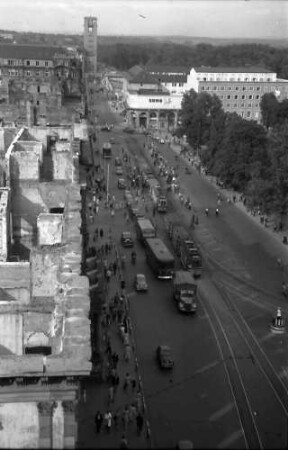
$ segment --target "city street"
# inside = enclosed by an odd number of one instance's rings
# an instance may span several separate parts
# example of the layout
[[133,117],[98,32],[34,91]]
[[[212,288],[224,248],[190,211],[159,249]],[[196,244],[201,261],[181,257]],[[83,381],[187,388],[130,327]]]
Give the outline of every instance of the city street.
[[[283,245],[279,244],[263,229],[253,223],[249,217],[233,205],[224,202],[220,207],[220,217],[216,218],[212,213],[217,204],[217,192],[205,178],[194,171],[190,177],[184,173],[185,162],[180,159],[179,166],[182,191],[189,193],[193,206],[193,212],[199,216],[199,225],[194,233],[203,251],[204,259],[210,259],[203,278],[199,283],[200,305],[195,317],[179,315],[172,301],[171,282],[157,281],[146,264],[143,249],[137,244],[137,268],[133,267],[129,271],[127,290],[136,338],[137,351],[151,426],[154,447],[173,447],[181,439],[190,439],[196,447],[243,448],[246,444],[239,420],[239,406],[233,397],[227,374],[227,367],[219,348],[219,341],[215,339],[215,321],[211,329],[212,312],[208,301],[218,299],[214,307],[222,309],[223,326],[229,327],[229,311],[206,278],[212,275],[215,281],[224,283],[223,291],[227,289],[233,293],[233,300],[274,367],[278,377],[287,386],[285,371],[287,360],[285,352],[288,337],[272,335],[269,330],[269,324],[278,304],[285,310],[285,301],[281,297],[280,287],[283,275],[277,266],[276,260],[279,255],[285,257]],[[266,448],[284,448],[286,444],[286,426],[282,407],[270,390],[262,402],[267,387],[247,348],[241,349],[237,336],[232,334],[231,344],[239,359],[246,390],[250,394],[249,412],[254,411],[256,424],[261,430],[261,441]],[[116,125],[111,133],[100,132],[99,146],[111,137],[115,140],[113,147],[114,156],[121,154],[121,146],[126,148],[135,164],[144,158],[153,167],[149,155],[143,153],[144,136],[124,134],[121,130],[121,125]],[[156,365],[155,350],[159,343],[166,343],[171,346],[175,360],[175,368],[171,374],[162,373]],[[191,213],[181,205],[178,199],[171,194],[168,218],[190,224]],[[136,272],[146,274],[149,287],[148,294],[136,294],[131,286]],[[115,121],[103,100],[97,106],[102,123]],[[175,153],[166,145],[161,145],[161,150],[171,165],[175,165]],[[156,220],[159,235],[167,241],[164,218],[157,215]],[[111,187],[118,197],[123,194],[116,189],[116,176],[111,171]],[[207,206],[211,211],[210,217],[205,217],[204,210]],[[126,228],[133,232],[133,225],[130,221]],[[239,278],[231,278],[231,273]]]

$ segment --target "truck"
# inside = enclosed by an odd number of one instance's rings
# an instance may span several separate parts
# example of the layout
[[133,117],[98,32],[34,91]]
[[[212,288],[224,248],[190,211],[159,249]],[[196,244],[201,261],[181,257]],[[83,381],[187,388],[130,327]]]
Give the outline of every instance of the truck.
[[178,311],[185,313],[195,313],[197,309],[198,304],[197,297],[197,286],[194,281],[193,277],[190,272],[182,270],[180,271],[175,271],[175,275],[173,279],[173,298],[177,305]]
[[112,147],[110,142],[104,142],[102,147],[102,151],[103,159],[111,159],[112,157]]
[[145,244],[145,240],[148,238],[152,238],[156,237],[156,232],[155,228],[149,219],[145,218],[138,218],[136,222],[136,234],[139,241],[143,244]]

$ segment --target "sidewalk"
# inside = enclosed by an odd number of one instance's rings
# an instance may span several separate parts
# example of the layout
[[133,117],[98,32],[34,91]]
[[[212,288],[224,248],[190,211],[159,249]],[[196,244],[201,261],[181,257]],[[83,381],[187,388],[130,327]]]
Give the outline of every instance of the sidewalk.
[[[143,388],[135,347],[135,343],[129,315],[129,303],[121,282],[126,281],[125,269],[120,267],[119,246],[119,231],[124,223],[124,208],[118,208],[123,195],[122,191],[110,192],[116,197],[114,215],[111,215],[111,210],[105,206],[106,194],[102,193],[102,199],[99,203],[98,215],[92,207],[92,215],[88,207],[90,202],[94,205],[92,192],[87,194],[87,220],[89,236],[89,246],[96,249],[105,266],[111,269],[111,278],[106,281],[107,293],[106,304],[101,318],[100,335],[100,346],[103,357],[102,372],[102,382],[89,381],[84,392],[80,415],[85,423],[85,437],[79,440],[78,446],[82,448],[120,448],[121,440],[123,433],[127,440],[128,448],[151,448],[150,430],[143,393]],[[113,416],[111,430],[107,432],[104,419],[99,433],[96,432],[95,417],[97,410],[103,415],[109,410]],[[137,413],[144,418],[142,431],[137,430]],[[128,373],[130,379],[127,388],[124,388],[125,377]],[[98,236],[95,242],[94,238],[96,229],[98,229]],[[131,263],[127,261],[127,265]]]

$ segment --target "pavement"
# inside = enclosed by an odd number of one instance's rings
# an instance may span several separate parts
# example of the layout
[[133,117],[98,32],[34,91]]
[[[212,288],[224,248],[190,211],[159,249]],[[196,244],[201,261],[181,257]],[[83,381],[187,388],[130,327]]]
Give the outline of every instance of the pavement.
[[[79,412],[79,419],[78,448],[120,448],[123,434],[127,440],[128,448],[151,448],[152,442],[150,426],[147,414],[142,381],[140,373],[133,330],[130,319],[129,310],[129,300],[121,282],[126,279],[126,272],[132,261],[127,261],[125,267],[121,267],[120,256],[123,249],[119,248],[120,240],[120,231],[125,225],[126,215],[122,192],[111,186],[110,196],[115,195],[113,214],[110,208],[105,206],[106,194],[102,193],[103,197],[99,204],[98,214],[94,211],[93,194],[88,188],[86,217],[89,236],[89,247],[95,247],[98,253],[101,247],[105,250],[105,244],[110,244],[110,251],[99,256],[108,266],[119,260],[115,275],[113,271],[109,282],[106,281],[106,304],[100,319],[101,323],[98,334],[99,342],[93,343],[99,349],[102,356],[102,376],[98,377],[98,381],[92,379],[87,382],[83,389]],[[113,389],[114,399],[111,399],[112,389],[108,390],[112,384],[108,374],[111,373],[111,359],[108,355],[109,350],[109,340],[112,353],[116,352],[119,358],[116,370],[119,377],[119,386]],[[113,416],[111,430],[107,431],[103,422],[100,432],[96,433],[95,415],[98,410],[103,415],[110,410]],[[123,302],[115,311],[119,310],[119,322],[116,313],[113,321],[113,314],[108,315],[116,293],[123,296]],[[142,432],[138,433],[135,415],[135,409],[145,418]],[[127,372],[130,376],[130,381],[135,380],[135,388],[131,384],[124,390],[124,382]],[[126,407],[130,411],[128,424],[123,420],[125,415],[124,411]],[[127,328],[125,334],[121,333],[120,325],[126,322]],[[94,238],[96,229],[98,229],[98,239]],[[99,237],[101,228],[103,232],[103,237]],[[88,206],[92,203],[92,213]],[[114,419],[117,414],[118,420]],[[130,408],[133,403],[135,407]]]

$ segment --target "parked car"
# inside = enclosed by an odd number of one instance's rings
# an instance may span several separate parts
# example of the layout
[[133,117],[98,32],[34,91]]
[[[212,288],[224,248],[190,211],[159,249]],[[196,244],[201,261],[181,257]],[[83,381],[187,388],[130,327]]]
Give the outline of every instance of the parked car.
[[116,175],[121,176],[123,175],[123,170],[122,166],[117,166],[116,169]]
[[171,349],[169,346],[165,345],[159,345],[156,350],[156,354],[157,360],[161,368],[166,369],[172,369],[174,366],[174,362],[172,358],[172,354]]
[[144,274],[137,274],[135,278],[134,284],[136,292],[146,292],[148,289],[148,285],[146,281],[146,278]]
[[126,133],[130,134],[134,134],[135,132],[135,130],[133,128],[127,127],[122,130]]
[[131,233],[129,232],[122,232],[121,237],[121,243],[123,247],[133,247],[134,245],[134,244]]
[[161,143],[159,144],[165,144],[165,141],[162,137],[159,142]]
[[127,186],[126,181],[124,178],[119,178],[118,181],[117,186],[118,184],[118,189],[126,189]]

